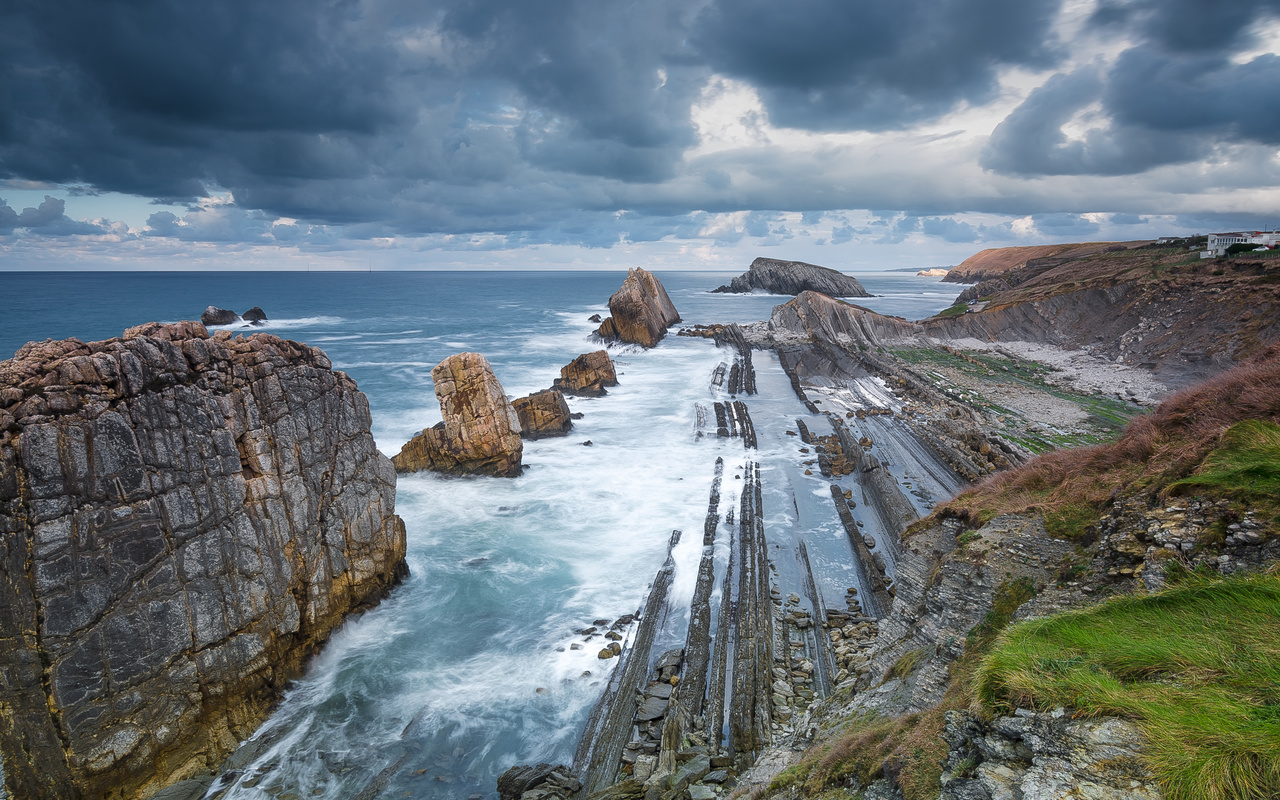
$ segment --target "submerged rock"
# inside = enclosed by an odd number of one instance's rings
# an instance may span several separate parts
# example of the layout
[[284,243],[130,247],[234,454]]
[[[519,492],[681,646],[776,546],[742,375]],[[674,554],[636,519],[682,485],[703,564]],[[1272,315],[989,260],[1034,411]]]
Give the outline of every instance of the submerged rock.
[[548,389],[512,401],[512,405],[518,417],[520,425],[520,434],[523,438],[534,440],[546,437],[565,436],[572,427],[571,414],[562,393],[555,389]]
[[566,394],[593,397],[603,396],[607,393],[605,387],[616,386],[618,383],[614,366],[606,350],[599,350],[594,352],[580,355],[560,370],[560,377],[554,381],[553,387]]
[[233,324],[241,320],[241,317],[233,311],[227,309],[223,309],[210,305],[201,313],[201,322],[205,325],[226,325]]
[[392,460],[397,472],[428,470],[452,474],[479,474],[508,477],[520,474],[522,451],[520,420],[488,362],[482,354],[465,352],[448,357],[432,370],[435,392],[441,406],[443,421],[412,438]]
[[611,316],[604,320],[596,333],[603,338],[638,344],[647,348],[655,346],[665,335],[669,326],[682,320],[659,280],[649,272],[641,268],[633,268],[628,271],[628,276],[619,290],[608,299]]
[[833,297],[872,297],[856,279],[832,269],[802,262],[762,258],[756,258],[746,273],[733,279],[729,285],[719,287],[712,291],[722,293],[745,293],[755,290],[762,290],[777,294],[795,295],[805,291],[815,291]]
[[406,573],[404,525],[394,513],[395,473],[373,443],[367,399],[319,350],[267,334],[237,337],[185,322],[132,327],[123,338],[87,344],[75,339],[28,344],[0,366],[0,670],[0,756],[6,796],[39,800],[76,797],[142,798],[217,764],[264,720],[286,685],[350,611],[375,602]]

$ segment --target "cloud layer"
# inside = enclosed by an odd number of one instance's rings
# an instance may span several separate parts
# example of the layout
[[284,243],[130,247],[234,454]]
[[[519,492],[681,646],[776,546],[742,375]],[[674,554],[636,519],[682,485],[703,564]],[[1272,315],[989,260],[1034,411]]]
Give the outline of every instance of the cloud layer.
[[1213,10],[1194,0],[910,0],[684,1],[633,2],[468,0],[354,0],[192,3],[181,0],[76,0],[66,3],[9,3],[0,21],[0,181],[51,187],[48,201],[24,210],[0,204],[0,236],[121,236],[118,225],[67,218],[58,187],[139,196],[190,207],[187,213],[159,212],[122,235],[192,241],[324,246],[383,237],[428,237],[460,247],[569,243],[593,247],[680,238],[716,239],[728,214],[745,213],[734,234],[776,244],[797,233],[770,213],[829,215],[823,243],[840,244],[869,235],[834,213],[849,209],[894,209],[901,228],[887,236],[923,235],[945,242],[980,241],[1012,230],[1012,219],[1040,215],[1232,214],[1262,218],[1280,210],[1274,190],[1280,179],[1280,0],[1239,0]]

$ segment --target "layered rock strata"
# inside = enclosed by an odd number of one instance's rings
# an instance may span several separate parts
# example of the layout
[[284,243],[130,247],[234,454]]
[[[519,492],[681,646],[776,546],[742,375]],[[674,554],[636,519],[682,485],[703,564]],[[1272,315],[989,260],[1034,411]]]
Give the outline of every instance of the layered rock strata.
[[606,350],[599,350],[589,353],[580,355],[561,369],[560,377],[554,381],[552,388],[565,394],[592,397],[604,396],[607,392],[607,388],[618,384],[615,368]]
[[443,421],[412,438],[392,460],[397,472],[428,470],[449,474],[480,474],[503,477],[519,475],[522,469],[521,421],[484,355],[476,353],[460,353],[447,358],[431,370],[435,393],[441,407]]
[[511,404],[515,411],[519,420],[521,437],[532,440],[566,435],[572,427],[571,414],[563,394],[555,389],[548,389],[514,400]]
[[856,279],[832,269],[803,262],[763,258],[757,258],[751,264],[747,272],[733,279],[729,285],[719,287],[712,292],[725,293],[743,293],[760,290],[776,294],[795,295],[805,291],[815,291],[834,297],[872,297]]
[[609,298],[610,317],[606,318],[597,331],[597,335],[606,340],[613,340],[637,344],[647,348],[654,347],[665,335],[670,325],[680,322],[681,318],[660,281],[649,272],[641,268],[633,268],[628,271],[628,275],[619,291]]
[[25,799],[145,797],[167,783],[209,771],[263,721],[284,687],[348,613],[375,601],[405,574],[405,528],[394,512],[395,472],[373,443],[367,399],[319,350],[264,334],[237,337],[191,322],[130,328],[122,338],[87,344],[75,339],[28,344],[0,366],[0,670],[0,752],[6,796]]

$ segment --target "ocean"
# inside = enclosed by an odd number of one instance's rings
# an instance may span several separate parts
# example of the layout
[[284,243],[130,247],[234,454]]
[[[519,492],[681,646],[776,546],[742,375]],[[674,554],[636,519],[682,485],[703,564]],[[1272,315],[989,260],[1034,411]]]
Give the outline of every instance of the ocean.
[[[701,531],[716,457],[726,459],[723,509],[732,506],[745,459],[741,441],[696,436],[695,408],[716,398],[709,379],[716,365],[732,357],[707,340],[669,335],[656,349],[613,348],[620,383],[603,398],[569,398],[570,410],[584,414],[567,437],[524,443],[525,474],[515,479],[446,478],[427,473],[399,477],[396,506],[408,529],[409,578],[378,607],[344,623],[256,735],[263,744],[218,787],[237,800],[373,797],[456,798],[491,797],[499,774],[514,763],[570,762],[582,726],[616,659],[600,660],[601,638],[584,643],[577,630],[636,611],[665,553],[672,530]],[[88,341],[109,338],[142,321],[193,319],[209,304],[242,312],[260,305],[271,320],[261,330],[317,346],[369,396],[376,444],[390,457],[414,434],[440,420],[429,370],[450,353],[476,351],[485,354],[510,397],[546,388],[572,358],[601,346],[591,341],[591,314],[607,315],[607,299],[626,275],[620,272],[294,273],[0,273],[9,303],[0,323],[0,355],[7,356],[28,340],[75,337]],[[765,482],[766,536],[801,531],[810,541],[818,580],[835,598],[851,580],[843,531],[817,508],[830,505],[827,483],[797,473],[785,428],[805,412],[771,353],[756,355],[761,394],[748,399],[760,440],[758,456]],[[730,273],[658,273],[686,324],[761,321],[786,296],[710,294]],[[875,297],[855,301],[874,310],[918,320],[949,306],[959,288],[898,272],[856,274]],[[686,536],[676,548],[675,598],[692,595],[701,537]],[[683,641],[682,619],[663,628],[668,645]]]

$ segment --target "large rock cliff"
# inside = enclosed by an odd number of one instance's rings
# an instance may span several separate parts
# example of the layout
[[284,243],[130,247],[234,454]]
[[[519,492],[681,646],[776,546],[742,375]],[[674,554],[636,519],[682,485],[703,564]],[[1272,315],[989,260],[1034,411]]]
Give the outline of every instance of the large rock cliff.
[[432,369],[432,377],[442,413],[443,421],[412,438],[391,461],[399,472],[428,470],[452,474],[480,474],[504,477],[518,476],[522,470],[521,422],[486,358],[478,353],[463,352],[449,357]]
[[633,268],[628,271],[628,276],[619,290],[609,298],[610,317],[606,318],[597,331],[598,335],[606,340],[611,339],[637,344],[647,348],[655,346],[665,335],[669,326],[682,320],[660,281],[649,272],[641,268]]
[[805,291],[815,291],[834,297],[872,297],[856,279],[832,269],[803,262],[763,258],[756,258],[747,272],[733,279],[729,285],[719,287],[712,291],[723,293],[744,293],[756,290],[761,290],[777,294],[798,294]]
[[225,330],[210,338],[203,325],[192,322],[131,328],[122,338],[87,344],[74,339],[28,344],[0,366],[0,754],[9,798],[131,798],[147,796],[166,783],[210,770],[263,721],[285,685],[349,612],[379,599],[405,573],[405,527],[394,513],[395,473],[373,443],[367,399],[318,349],[265,334],[234,338]]

